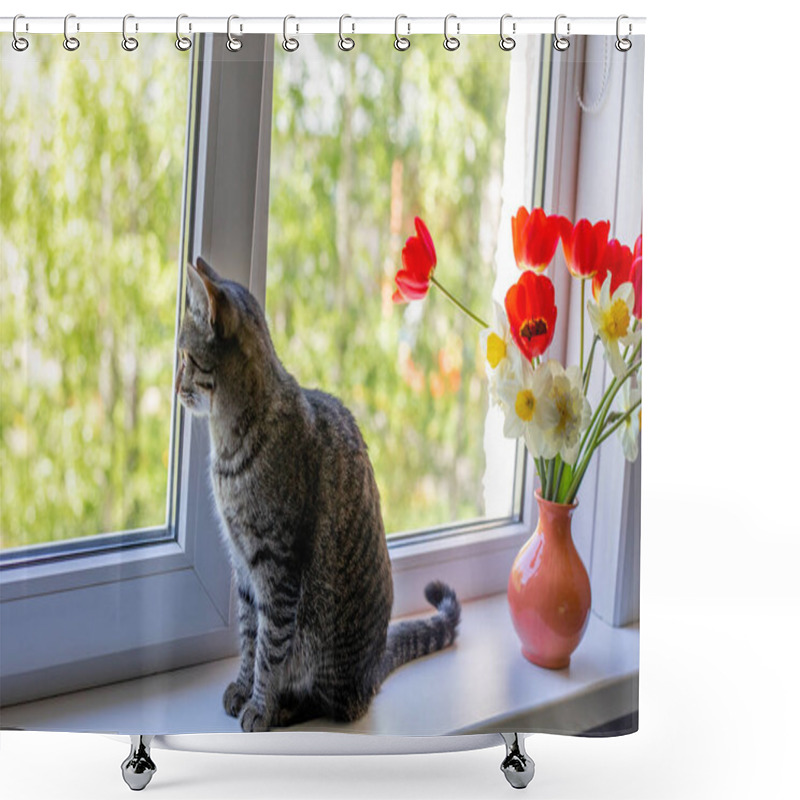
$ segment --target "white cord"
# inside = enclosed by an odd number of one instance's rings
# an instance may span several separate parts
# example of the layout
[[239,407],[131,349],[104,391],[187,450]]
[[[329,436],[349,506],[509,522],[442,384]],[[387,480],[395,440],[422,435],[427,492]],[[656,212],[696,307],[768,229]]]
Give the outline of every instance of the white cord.
[[578,84],[576,70],[575,89],[575,93],[577,101],[581,109],[586,113],[592,114],[598,111],[604,99],[610,72],[609,45],[610,37],[604,37],[603,77],[601,86],[597,97],[595,101],[588,106],[581,96]]

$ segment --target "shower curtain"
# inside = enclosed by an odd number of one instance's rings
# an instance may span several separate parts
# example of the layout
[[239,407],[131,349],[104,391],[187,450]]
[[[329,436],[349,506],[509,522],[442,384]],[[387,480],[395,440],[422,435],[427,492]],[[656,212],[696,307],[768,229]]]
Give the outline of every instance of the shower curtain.
[[[276,613],[263,609],[247,624],[248,594],[235,574],[230,529],[214,485],[215,442],[209,416],[192,415],[179,397],[191,359],[178,335],[198,306],[231,280],[246,288],[264,315],[277,359],[299,385],[339,397],[361,430],[378,489],[393,584],[392,624],[405,624],[419,652],[382,679],[363,714],[346,722],[318,713],[286,729],[422,736],[510,731],[595,735],[629,734],[638,728],[638,627],[642,370],[642,112],[644,36],[625,51],[614,36],[572,36],[562,50],[550,35],[483,35],[461,36],[453,19],[443,35],[412,34],[399,21],[395,36],[342,34],[247,34],[228,21],[228,33],[145,34],[101,34],[29,35],[26,48],[3,46],[0,73],[0,329],[4,376],[0,386],[2,627],[0,631],[0,698],[3,728],[165,734],[247,731],[246,712],[222,698],[239,673],[242,651],[275,645]],[[341,560],[331,551],[302,590],[305,604],[336,607],[341,589],[315,597]],[[352,580],[370,580],[381,565],[355,550]],[[430,620],[435,632],[424,647],[415,620]],[[308,660],[329,657],[309,644]],[[427,589],[439,580],[455,594]]]

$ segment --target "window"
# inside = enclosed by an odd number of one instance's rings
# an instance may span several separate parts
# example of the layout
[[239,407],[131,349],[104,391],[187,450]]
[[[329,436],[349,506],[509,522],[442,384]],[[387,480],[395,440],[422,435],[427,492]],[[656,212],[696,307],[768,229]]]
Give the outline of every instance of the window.
[[[463,599],[504,591],[511,561],[532,528],[533,472],[522,449],[502,439],[500,415],[488,407],[475,365],[476,335],[457,326],[458,315],[435,296],[424,307],[393,308],[386,296],[411,219],[418,213],[437,229],[439,264],[462,283],[453,287],[467,294],[490,287],[493,269],[515,268],[507,222],[519,205],[543,204],[569,215],[581,206],[574,192],[578,154],[591,141],[571,103],[574,81],[585,72],[577,47],[553,60],[549,37],[520,37],[513,53],[501,53],[493,36],[465,40],[461,49],[485,47],[494,95],[483,99],[453,65],[459,55],[442,51],[440,37],[429,37],[444,70],[428,76],[434,93],[425,101],[413,79],[401,85],[406,107],[421,106],[450,126],[446,112],[473,116],[454,154],[437,141],[414,141],[412,112],[386,107],[399,89],[386,86],[398,79],[373,49],[387,46],[366,36],[355,53],[339,53],[333,41],[304,39],[300,53],[284,54],[270,36],[249,35],[240,53],[227,52],[224,35],[203,34],[182,55],[164,35],[170,59],[191,70],[186,137],[182,248],[177,264],[202,254],[221,273],[244,284],[265,303],[279,355],[301,382],[338,393],[356,413],[377,465],[389,523],[397,615],[423,609],[423,585],[434,576],[454,583]],[[207,423],[179,413],[170,451],[175,490],[162,541],[116,542],[114,548],[20,563],[0,572],[0,674],[3,705],[220,657],[236,653],[235,599],[207,480]],[[340,96],[353,105],[348,126],[331,108],[313,107],[314,93],[297,96],[319,46],[341,61],[342,75],[331,69],[325,80],[344,80],[346,70],[365,88],[359,98]],[[380,164],[365,159],[343,164],[340,137],[381,139]],[[394,492],[393,451],[404,447],[408,425],[419,440],[433,440],[424,458],[402,452],[401,488]],[[429,184],[403,160],[402,148],[428,147]],[[462,228],[456,211],[465,203],[485,221],[475,231]],[[592,513],[579,548],[587,565],[593,563]],[[408,404],[400,419],[380,419],[396,396]],[[347,275],[348,265],[374,263],[375,281],[357,272]],[[367,355],[366,334],[378,339],[377,356]],[[624,94],[613,74],[608,84],[618,103]],[[380,235],[378,218],[391,220],[388,242]],[[368,194],[357,175],[372,171],[368,183],[379,195]],[[425,45],[421,36],[410,53],[389,54],[406,60]],[[484,424],[488,430],[495,449],[482,447]],[[367,323],[355,325],[355,308],[366,314]],[[465,167],[473,183],[458,183]],[[174,341],[174,316],[168,338]]]
[[0,459],[3,475],[0,503],[0,544],[5,561],[58,552],[45,543],[69,541],[73,551],[119,543],[119,537],[96,535],[147,528],[148,538],[166,536],[171,496],[170,466],[173,407],[170,386],[174,357],[173,339],[181,210],[189,61],[176,59],[165,36],[124,63],[117,36],[100,35],[90,38],[78,59],[50,40],[26,54],[4,54],[0,95],[4,131],[0,146],[0,320],[0,346],[3,379],[0,383]]
[[[624,54],[616,53],[612,37],[578,37],[569,57],[553,59],[551,94],[544,200],[547,209],[573,218],[611,219],[611,237],[633,243],[642,229],[642,138],[644,42]],[[579,505],[573,520],[573,537],[592,580],[592,612],[616,627],[639,619],[639,554],[641,457],[633,464],[627,463],[620,448],[611,440],[598,451],[581,486]],[[555,345],[570,363],[577,363],[580,340],[580,297],[564,268],[555,274],[557,305],[566,311],[567,324],[560,329],[561,340]],[[605,362],[602,369],[593,373],[589,396],[599,397],[611,378]],[[582,163],[591,164],[592,169],[581,169]]]
[[[367,442],[381,494],[384,522],[389,536],[460,523],[512,518],[519,506],[514,479],[516,443],[505,439],[497,425],[484,437],[488,400],[475,323],[459,313],[442,294],[432,291],[424,302],[398,306],[391,300],[405,238],[414,232],[414,215],[423,217],[435,240],[440,280],[468,306],[484,307],[482,295],[494,279],[493,259],[499,237],[507,235],[508,222],[500,217],[505,118],[509,91],[509,59],[489,36],[467,40],[457,58],[448,57],[436,36],[420,37],[407,53],[398,53],[379,36],[364,36],[353,53],[341,53],[333,36],[309,37],[292,56],[276,54],[273,99],[269,224],[275,235],[268,238],[266,309],[278,355],[303,386],[317,386],[337,394],[355,414]],[[487,480],[487,458],[493,460],[489,474],[501,469],[507,480]]]

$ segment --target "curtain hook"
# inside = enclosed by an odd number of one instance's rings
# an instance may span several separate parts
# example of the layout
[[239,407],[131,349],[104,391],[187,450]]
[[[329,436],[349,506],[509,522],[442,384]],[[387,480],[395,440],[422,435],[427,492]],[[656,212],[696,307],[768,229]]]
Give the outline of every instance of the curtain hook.
[[[569,48],[570,43],[567,38],[560,36],[558,29],[558,24],[560,19],[567,19],[566,15],[560,14],[555,17],[554,28],[554,36],[553,47],[560,52],[564,51]],[[567,21],[567,36],[570,32],[570,23]]]
[[[500,37],[499,46],[502,50],[507,51],[513,50],[517,42],[510,36],[506,36],[504,33],[504,24],[506,19],[512,19],[512,14],[503,14],[500,20]],[[512,32],[516,32],[516,27],[514,22],[512,25]]]
[[231,52],[237,52],[242,48],[243,44],[242,40],[234,35],[232,32],[231,25],[232,21],[240,18],[236,15],[232,15],[228,17],[227,24],[227,38],[226,47]]
[[[631,49],[632,43],[630,39],[621,37],[620,32],[620,24],[623,19],[630,19],[625,15],[621,15],[617,18],[616,31],[616,36],[617,40],[615,44],[616,49],[621,52],[626,52]],[[628,26],[628,35],[632,34],[632,27],[629,21]]]
[[[353,19],[349,14],[345,14],[340,17],[339,24],[339,37],[338,46],[343,51],[349,51],[353,49],[355,45],[355,43],[353,39],[349,37],[344,37],[343,32],[343,23],[345,19]],[[355,26],[351,22],[353,31]]]
[[[68,23],[69,19],[73,19],[77,16],[74,14],[67,14],[64,19],[64,39],[63,46],[67,51],[76,51],[80,45],[79,39],[68,35]],[[76,22],[76,30],[79,30],[79,26]]]
[[288,37],[287,33],[288,21],[291,19],[295,19],[297,18],[291,15],[287,15],[284,19],[283,26],[283,39],[282,46],[285,51],[290,52],[296,51],[299,47],[299,42],[296,38]]
[[[136,38],[128,36],[127,31],[127,21],[134,18],[133,14],[128,14],[123,17],[122,28],[122,40],[121,45],[123,49],[129,52],[135,51],[140,44]],[[138,31],[138,24],[137,29]]]
[[[400,14],[395,19],[395,39],[394,46],[397,51],[406,51],[410,46],[410,41],[408,38],[399,36],[399,23],[400,19],[407,19],[406,15]],[[408,29],[408,33],[410,33],[410,24],[407,23]]]
[[188,37],[181,34],[180,27],[181,19],[189,18],[187,14],[179,14],[176,19],[176,40],[175,45],[178,50],[185,51],[192,47],[192,40]]
[[[460,45],[460,40],[457,38],[448,36],[448,24],[450,19],[457,19],[456,14],[449,14],[445,17],[444,24],[444,36],[443,47],[449,51],[454,51],[458,49]],[[457,23],[456,32],[460,32],[460,23]]]
[[29,42],[26,38],[18,36],[17,29],[17,23],[19,19],[25,19],[24,15],[19,14],[14,16],[12,26],[12,47],[19,52],[25,51],[29,47]]

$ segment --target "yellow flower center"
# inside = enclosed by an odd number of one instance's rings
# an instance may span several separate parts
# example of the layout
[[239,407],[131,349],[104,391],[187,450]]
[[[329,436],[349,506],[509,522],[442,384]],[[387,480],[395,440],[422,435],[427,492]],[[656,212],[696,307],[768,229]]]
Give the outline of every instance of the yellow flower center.
[[505,340],[492,331],[487,338],[486,353],[487,361],[493,369],[496,369],[500,362],[506,357],[507,351]]
[[603,329],[609,339],[614,340],[618,339],[624,336],[628,333],[630,322],[630,313],[627,305],[623,300],[618,298],[611,305],[604,315],[604,320]]
[[528,423],[533,418],[536,402],[535,398],[531,390],[526,389],[518,392],[515,404],[515,411],[519,418]]

